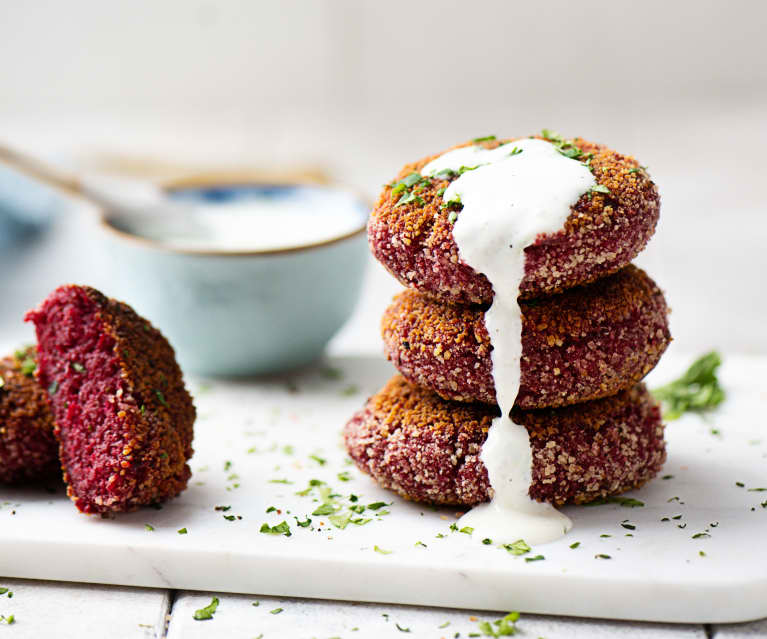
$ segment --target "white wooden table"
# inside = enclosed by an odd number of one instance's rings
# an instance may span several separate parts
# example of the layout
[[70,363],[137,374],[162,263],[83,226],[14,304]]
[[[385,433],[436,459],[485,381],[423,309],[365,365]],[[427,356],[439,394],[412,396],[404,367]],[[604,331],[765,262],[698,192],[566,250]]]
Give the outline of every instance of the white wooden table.
[[[479,621],[501,618],[507,611],[495,615],[474,611],[253,596],[77,584],[9,579],[3,579],[0,583],[14,593],[12,598],[0,597],[0,614],[14,615],[15,622],[7,627],[0,625],[0,632],[15,639],[39,639],[43,637],[108,637],[112,639],[167,637],[173,639],[203,637],[308,638],[400,637],[404,634],[417,637],[464,638],[479,632]],[[524,636],[551,639],[596,639],[622,635],[650,639],[687,639],[755,637],[767,637],[767,620],[750,623],[719,626],[651,624],[523,615],[516,624]],[[220,602],[213,619],[200,621],[194,619],[194,612],[210,603],[214,595]]]

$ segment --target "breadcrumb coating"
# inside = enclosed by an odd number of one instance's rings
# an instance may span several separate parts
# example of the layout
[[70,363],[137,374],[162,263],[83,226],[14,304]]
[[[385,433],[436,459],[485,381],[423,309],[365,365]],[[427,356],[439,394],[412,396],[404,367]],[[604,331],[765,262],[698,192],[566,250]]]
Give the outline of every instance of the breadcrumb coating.
[[[437,504],[471,506],[489,500],[492,495],[486,469],[480,459],[480,451],[498,409],[492,406],[445,401],[425,388],[410,384],[397,374],[345,425],[344,434],[347,450],[359,468],[370,475],[381,485],[410,500]],[[512,418],[527,428],[533,450],[531,498],[559,505],[570,503],[585,503],[639,487],[658,473],[666,458],[663,426],[658,407],[643,385],[639,384],[612,397],[562,408],[527,411],[514,408]]]
[[[670,342],[666,302],[659,288],[642,270],[630,265],[613,275],[583,287],[577,287],[549,297],[520,302],[523,317],[522,338],[521,383],[516,405],[526,409],[561,406],[610,396],[639,382],[657,363]],[[496,403],[491,356],[492,348],[481,308],[445,304],[412,290],[406,290],[396,296],[383,315],[381,326],[385,353],[408,381],[428,387],[447,399]]]
[[51,478],[56,475],[59,469],[57,444],[53,434],[53,417],[48,405],[46,392],[37,382],[34,375],[36,353],[34,347],[19,351],[16,355],[0,358],[0,456],[0,483],[22,483]]
[[[617,153],[602,145],[577,138],[571,142],[585,154],[593,154],[590,163],[597,183],[609,189],[609,194],[593,192],[583,195],[574,206],[562,230],[554,234],[541,234],[534,244],[526,249],[525,274],[520,287],[521,298],[531,298],[556,293],[571,287],[588,283],[615,272],[626,265],[643,249],[654,232],[659,215],[660,199],[655,185],[633,157]],[[452,233],[451,210],[441,208],[442,200],[440,189],[447,187],[451,180],[432,179],[415,187],[413,192],[420,198],[398,206],[400,194],[393,194],[391,185],[385,186],[371,215],[368,226],[369,243],[374,256],[403,284],[447,302],[489,304],[493,296],[492,286],[484,275],[476,272],[461,260]],[[406,165],[397,176],[396,181],[420,170],[440,153]],[[482,142],[487,149],[519,138]],[[469,141],[454,148],[473,144]]]

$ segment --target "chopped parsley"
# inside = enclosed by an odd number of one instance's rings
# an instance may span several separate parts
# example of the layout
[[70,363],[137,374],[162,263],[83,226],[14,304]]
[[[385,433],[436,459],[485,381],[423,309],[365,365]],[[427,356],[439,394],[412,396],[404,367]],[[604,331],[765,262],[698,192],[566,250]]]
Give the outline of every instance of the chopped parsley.
[[284,609],[280,607],[268,611],[271,612],[269,613],[274,615],[279,614],[284,611]]
[[525,558],[525,562],[533,562],[543,560],[546,558],[544,556],[539,554],[531,557],[527,557]]
[[298,518],[294,516],[294,520],[295,518],[297,526],[306,528],[307,526],[308,528],[311,524],[311,519],[307,517],[304,521],[300,521]]
[[576,549],[580,546],[580,542],[578,541],[577,541],[569,545],[570,550],[571,549]]
[[[219,505],[221,506],[215,506],[213,510],[221,512],[226,512],[230,510],[231,506],[229,505],[225,506]],[[275,507],[271,507],[265,512],[271,512],[272,510],[276,510],[276,508]]]
[[562,155],[571,159],[578,160],[585,155],[583,153],[578,147],[574,145],[572,141],[566,139],[559,134],[548,129],[543,129],[541,135],[545,140],[553,144]]
[[707,532],[701,532],[693,535],[692,534],[692,539],[709,538],[712,536]]
[[155,393],[158,399],[163,406],[167,408],[169,407],[164,395],[160,390],[155,390]]
[[457,212],[453,211],[451,211],[448,216],[448,222],[452,224],[453,224],[457,221],[458,217]]
[[482,540],[482,544],[487,545],[492,545],[492,539],[489,538],[485,538]]
[[216,611],[219,604],[219,600],[217,597],[213,597],[209,605],[195,611],[193,617],[196,620],[207,620],[212,619],[214,614]]
[[421,546],[419,547],[427,548],[427,545],[420,541],[418,541],[414,544],[416,548],[417,547]]
[[261,533],[281,535],[285,535],[286,537],[290,537],[292,533],[291,534],[290,528],[286,521],[283,521],[278,524],[274,526],[270,526],[266,523],[263,523],[259,531]]
[[373,502],[375,503],[368,504],[367,508],[374,511],[379,509],[385,506],[390,506],[391,504],[392,503],[380,502]]
[[144,526],[146,531],[154,531],[155,529],[152,525],[148,524],[144,524],[146,525]]
[[3,615],[0,615],[0,623],[4,623],[8,625],[11,625],[15,623],[15,616],[12,614],[7,616]]
[[664,405],[664,418],[668,420],[676,419],[688,411],[701,412],[711,410],[723,402],[725,398],[724,389],[720,386],[717,374],[717,370],[721,364],[721,357],[716,351],[712,351],[697,359],[681,377],[664,386],[653,390],[652,394]]
[[596,506],[608,504],[618,504],[624,507],[634,508],[635,507],[643,507],[645,504],[641,501],[630,497],[610,496],[611,497],[602,498],[583,504],[586,506]]
[[396,628],[401,632],[410,633],[411,631],[409,627],[405,628],[401,627],[398,623],[395,623]]
[[[479,622],[478,626],[483,635],[491,637],[496,637],[512,636],[518,633],[519,631],[515,624],[520,619],[520,612],[512,611],[500,619],[493,622],[483,621]],[[471,636],[476,633],[468,633]]]
[[325,503],[320,506],[311,513],[314,516],[325,516],[330,515],[336,512],[336,508],[330,503]]
[[477,144],[490,141],[493,141],[497,139],[495,135],[489,135],[487,136],[479,137],[472,140],[472,143]]
[[462,533],[470,535],[474,532],[474,528],[469,526],[465,526],[460,529],[459,532]]
[[324,466],[327,462],[327,460],[323,458],[313,454],[309,456],[312,460],[316,461],[320,466]]
[[374,545],[374,551],[380,554],[386,555],[390,554],[394,551],[388,550],[386,550],[382,548],[377,545]]
[[344,471],[337,474],[337,477],[339,481],[347,482],[351,480],[351,477],[348,471]]
[[531,548],[524,540],[520,539],[510,544],[504,544],[503,547],[510,553],[517,556],[526,554],[531,551]]
[[595,555],[595,558],[600,559],[611,559],[611,556],[607,554],[601,553]]
[[181,535],[184,535],[188,534],[188,531],[186,527],[184,527],[178,530],[177,529],[177,533]]
[[597,184],[591,188],[591,192],[594,193],[608,194],[609,196],[610,192],[609,188],[604,185],[600,184]]

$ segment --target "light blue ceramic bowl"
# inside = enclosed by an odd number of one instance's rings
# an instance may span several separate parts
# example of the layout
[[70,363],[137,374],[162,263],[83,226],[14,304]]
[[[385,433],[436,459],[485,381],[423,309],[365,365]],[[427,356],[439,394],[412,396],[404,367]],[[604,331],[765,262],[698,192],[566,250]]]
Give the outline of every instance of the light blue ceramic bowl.
[[[274,372],[301,366],[319,357],[330,339],[348,319],[359,296],[367,255],[365,230],[368,206],[358,195],[332,187],[313,184],[222,184],[174,188],[171,196],[179,200],[221,204],[245,198],[293,198],[293,204],[309,207],[318,217],[352,213],[357,217],[342,235],[314,243],[273,250],[241,251],[176,249],[128,232],[127,222],[108,210],[103,215],[103,226],[107,229],[109,260],[113,266],[114,294],[124,299],[160,329],[171,342],[185,371],[211,375],[248,375]],[[339,197],[347,198],[343,207],[338,207]]]

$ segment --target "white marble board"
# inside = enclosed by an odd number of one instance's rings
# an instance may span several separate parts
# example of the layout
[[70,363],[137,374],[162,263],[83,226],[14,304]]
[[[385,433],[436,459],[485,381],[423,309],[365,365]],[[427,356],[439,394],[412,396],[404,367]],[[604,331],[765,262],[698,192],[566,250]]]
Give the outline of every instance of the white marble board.
[[[5,576],[215,591],[410,604],[638,620],[705,623],[742,621],[767,616],[767,505],[767,493],[750,489],[767,488],[767,436],[763,417],[767,402],[767,358],[730,357],[721,371],[729,399],[716,414],[705,419],[692,415],[671,423],[667,431],[669,459],[663,473],[674,477],[656,480],[632,495],[646,505],[629,509],[616,504],[566,508],[576,527],[563,540],[535,547],[527,556],[513,556],[498,546],[448,528],[455,520],[455,509],[436,510],[403,501],[380,488],[348,462],[338,434],[345,421],[392,373],[390,366],[377,358],[347,357],[290,376],[246,381],[190,381],[198,408],[192,481],[187,492],[160,510],[149,509],[107,520],[78,514],[59,488],[52,494],[40,488],[0,489],[0,574]],[[323,516],[312,516],[316,495],[298,496],[312,478],[326,482],[347,506],[353,492],[361,503],[392,502],[368,523],[337,529]],[[689,359],[668,356],[653,375],[656,382],[680,373]],[[284,520],[290,524],[291,537],[259,533],[262,524],[275,525]],[[312,518],[311,527],[297,527],[295,516],[303,521]],[[633,531],[620,526],[625,519],[636,527]],[[711,537],[691,538],[707,529]],[[214,506],[232,506],[228,511],[215,511]],[[284,512],[265,513],[273,505]],[[524,561],[540,554],[544,560]]]

